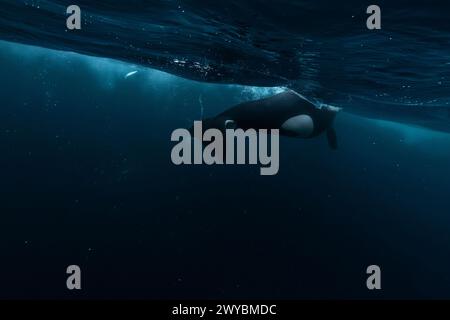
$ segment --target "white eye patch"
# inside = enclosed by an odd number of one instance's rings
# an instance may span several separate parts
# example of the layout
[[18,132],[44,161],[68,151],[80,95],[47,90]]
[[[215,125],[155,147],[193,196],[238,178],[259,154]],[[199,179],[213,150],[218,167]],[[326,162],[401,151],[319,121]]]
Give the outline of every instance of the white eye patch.
[[307,115],[299,115],[294,117],[290,118],[283,123],[281,128],[284,130],[294,134],[300,137],[306,138],[312,134],[314,130],[314,123],[311,117]]

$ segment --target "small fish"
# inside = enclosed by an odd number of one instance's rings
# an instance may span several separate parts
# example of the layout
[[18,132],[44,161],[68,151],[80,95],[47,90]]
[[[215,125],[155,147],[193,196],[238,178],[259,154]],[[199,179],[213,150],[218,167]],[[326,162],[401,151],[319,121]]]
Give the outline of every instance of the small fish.
[[131,72],[130,72],[125,75],[125,79],[126,79],[136,74],[137,73],[139,72],[137,71],[133,71]]

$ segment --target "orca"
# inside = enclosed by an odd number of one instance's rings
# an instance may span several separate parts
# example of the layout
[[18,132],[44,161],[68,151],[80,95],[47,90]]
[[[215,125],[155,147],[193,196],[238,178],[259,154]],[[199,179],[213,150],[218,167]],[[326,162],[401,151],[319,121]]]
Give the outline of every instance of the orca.
[[253,129],[257,130],[262,129],[278,129],[280,134],[284,136],[307,139],[314,138],[326,132],[329,147],[336,150],[338,145],[336,133],[333,127],[334,120],[337,114],[342,109],[327,105],[317,106],[312,103],[295,91],[289,90],[270,97],[254,101],[242,103],[231,108],[211,118],[207,118],[202,120],[204,130],[213,128],[224,132],[228,129],[240,129],[244,130]]

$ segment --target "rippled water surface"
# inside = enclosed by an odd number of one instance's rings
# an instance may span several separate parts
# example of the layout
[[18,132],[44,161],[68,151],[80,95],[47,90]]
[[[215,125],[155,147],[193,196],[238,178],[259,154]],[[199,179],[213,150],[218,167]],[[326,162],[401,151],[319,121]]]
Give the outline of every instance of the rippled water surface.
[[[367,4],[362,1],[233,1],[98,1],[76,0],[82,9],[82,31],[65,31],[65,9],[72,1],[0,0],[0,74],[0,298],[67,298],[65,267],[76,262],[83,269],[83,291],[75,297],[90,298],[353,298],[450,298],[450,208],[448,193],[450,186],[450,99],[450,4],[446,1],[377,1],[382,11],[382,30],[371,31],[366,28]],[[237,103],[272,95],[289,87],[315,101],[344,107],[335,124],[340,149],[331,152],[323,136],[310,140],[280,139],[280,173],[272,177],[261,177],[257,166],[175,166],[170,160],[172,130],[190,126],[195,119],[212,116]],[[382,270],[382,292],[369,292],[365,286],[367,265],[378,264]]]

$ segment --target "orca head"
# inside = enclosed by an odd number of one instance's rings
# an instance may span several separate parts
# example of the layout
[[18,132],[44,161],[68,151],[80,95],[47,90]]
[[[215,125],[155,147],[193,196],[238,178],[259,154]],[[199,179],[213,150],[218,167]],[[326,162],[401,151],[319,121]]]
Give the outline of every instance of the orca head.
[[321,118],[322,116],[322,120],[326,125],[324,126],[328,128],[332,126],[336,116],[341,110],[341,108],[328,105],[324,104],[319,107]]

